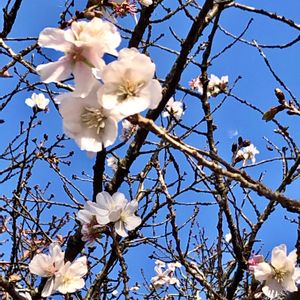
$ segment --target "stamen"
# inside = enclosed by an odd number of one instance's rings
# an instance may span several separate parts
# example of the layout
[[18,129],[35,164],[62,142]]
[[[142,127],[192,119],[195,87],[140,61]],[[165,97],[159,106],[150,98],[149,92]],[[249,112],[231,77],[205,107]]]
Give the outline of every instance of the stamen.
[[145,84],[145,81],[133,82],[127,79],[122,82],[124,83],[120,85],[117,90],[116,93],[118,97],[118,101],[121,102],[126,101],[128,98],[137,96],[139,93],[141,89]]
[[88,128],[96,128],[96,131],[99,136],[100,132],[101,131],[103,130],[105,126],[105,122],[106,118],[103,113],[101,109],[92,107],[86,106],[83,111],[80,117],[81,119],[82,124]]

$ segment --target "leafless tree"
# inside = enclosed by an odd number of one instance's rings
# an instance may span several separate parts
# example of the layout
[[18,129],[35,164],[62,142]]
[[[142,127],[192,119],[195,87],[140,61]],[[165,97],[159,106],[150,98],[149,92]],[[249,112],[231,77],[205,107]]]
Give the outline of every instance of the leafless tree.
[[[264,230],[268,223],[276,222],[288,227],[287,235],[278,238],[279,243],[293,243],[300,255],[299,198],[297,191],[300,170],[299,133],[298,120],[300,109],[297,86],[292,82],[298,70],[296,61],[289,65],[290,70],[283,77],[280,71],[287,58],[293,56],[300,39],[300,24],[272,10],[274,3],[267,9],[259,8],[270,4],[256,2],[257,7],[230,0],[156,0],[147,8],[137,4],[136,25],[131,15],[115,16],[125,47],[133,47],[150,56],[156,65],[157,76],[163,88],[163,96],[158,108],[127,118],[133,126],[131,131],[124,133],[120,141],[89,159],[61,130],[61,118],[54,100],[59,93],[70,91],[72,79],[50,84],[42,83],[35,67],[42,62],[51,61],[51,54],[38,46],[36,36],[30,37],[24,29],[24,37],[13,34],[26,1],[8,0],[3,4],[3,22],[0,41],[1,61],[0,127],[2,140],[0,159],[1,206],[0,225],[1,240],[0,283],[2,299],[25,300],[24,292],[29,292],[33,300],[40,299],[45,280],[29,273],[28,265],[34,255],[45,250],[52,241],[58,241],[66,251],[66,260],[72,261],[81,253],[87,254],[89,265],[85,288],[73,294],[54,294],[53,299],[214,299],[267,299],[261,291],[262,285],[249,271],[247,262],[253,254],[261,253],[261,247],[270,237]],[[112,194],[119,190],[140,203],[138,213],[143,222],[124,239],[105,229],[93,245],[87,245],[82,241],[80,225],[75,215],[87,200],[95,200],[97,194],[104,190]],[[104,10],[114,14],[114,6],[106,0],[90,0],[82,10],[80,0],[55,1],[62,6],[60,19],[54,20],[58,28],[65,29],[73,22],[102,16]],[[154,289],[149,274],[156,259],[166,262],[179,262],[183,266],[175,271],[180,284]],[[252,135],[245,136],[234,133],[231,139],[222,130],[225,120],[231,118],[238,113],[245,121],[239,128],[252,127]],[[49,112],[26,108],[24,101],[30,92],[44,93],[52,101]],[[212,97],[209,93],[209,77],[212,73],[230,76],[229,85]],[[163,119],[162,114],[171,96],[184,103],[185,113],[179,120],[171,114]],[[244,164],[236,153],[252,143],[260,145],[256,163]],[[272,32],[287,32],[283,37],[262,38],[257,23]],[[247,61],[250,51],[255,62],[241,73],[233,62]],[[111,156],[117,157],[117,167],[114,171],[107,167],[106,159]],[[187,83],[197,77],[203,89],[202,94]],[[300,299],[298,292],[288,295],[288,299]],[[254,99],[260,95],[269,95],[269,99]],[[293,12],[292,0],[285,5]],[[231,236],[230,242],[225,236],[229,232]],[[45,19],[44,27],[50,26]]]

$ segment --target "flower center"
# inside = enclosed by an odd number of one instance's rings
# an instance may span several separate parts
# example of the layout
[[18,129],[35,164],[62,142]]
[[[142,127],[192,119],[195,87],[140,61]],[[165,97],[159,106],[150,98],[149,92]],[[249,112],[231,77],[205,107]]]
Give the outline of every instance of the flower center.
[[283,270],[277,269],[274,268],[274,273],[275,271],[274,278],[275,279],[279,282],[282,282],[284,279],[287,273],[287,272]]
[[104,115],[101,109],[93,107],[85,106],[87,107],[84,107],[83,111],[80,117],[83,125],[88,128],[96,128],[96,131],[98,135],[99,135],[102,130],[104,129],[105,125],[105,120],[107,119]]
[[67,285],[71,283],[72,281],[72,277],[68,276],[64,276],[63,281],[63,283]]
[[127,79],[128,80],[124,80],[123,82],[118,88],[116,92],[118,99],[119,102],[122,102],[128,100],[128,98],[137,96],[141,89],[145,84],[145,82],[144,81],[134,82]]

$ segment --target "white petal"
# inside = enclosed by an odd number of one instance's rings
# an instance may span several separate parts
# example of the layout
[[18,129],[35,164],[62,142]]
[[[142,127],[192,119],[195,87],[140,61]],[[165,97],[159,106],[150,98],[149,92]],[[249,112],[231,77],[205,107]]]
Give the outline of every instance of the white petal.
[[126,199],[124,194],[120,192],[117,192],[113,194],[112,197],[115,203],[115,205],[117,205],[121,207],[125,207],[125,206],[127,203],[128,202],[127,199]]
[[278,281],[271,279],[272,280],[267,280],[264,287],[262,289],[263,293],[268,297],[271,299],[272,299],[278,296],[282,291],[283,290],[281,285],[278,282]]
[[296,249],[294,250],[293,251],[289,253],[288,258],[289,259],[290,259],[292,263],[296,265],[297,261],[297,251]]
[[69,268],[69,272],[71,273],[73,277],[83,277],[87,272],[88,271],[87,266],[87,260],[86,256],[82,256],[74,261]]
[[125,225],[126,229],[130,231],[131,230],[135,229],[137,227],[141,224],[141,218],[137,216],[128,216],[125,220]]
[[34,274],[38,275],[42,277],[49,277],[49,270],[48,272],[49,266],[53,265],[52,264],[52,258],[49,256],[45,254],[38,254],[36,255],[35,255],[29,264],[29,269],[32,274]]
[[261,263],[260,263],[255,266],[253,266],[254,272],[254,274],[255,278],[261,282],[262,282],[265,280],[266,280],[272,276],[273,272],[272,268],[271,267],[268,263],[263,262]]
[[41,295],[43,296],[41,297],[47,297],[51,295],[53,291],[54,285],[54,278],[49,278],[46,283],[44,287]]
[[65,40],[64,35],[65,32],[63,30],[55,28],[46,28],[40,33],[38,42],[39,46],[48,48],[52,48],[59,51],[65,52],[69,51],[69,50],[72,45],[68,42]]
[[92,69],[84,63],[82,62],[77,62],[74,67],[73,70],[75,84],[75,88],[74,95],[84,98],[88,95],[97,82],[97,81],[92,73]]
[[34,107],[36,105],[35,101],[32,100],[34,99],[28,98],[25,100],[25,103],[30,107]]
[[58,61],[45,64],[41,65],[38,65],[36,69],[37,73],[40,75],[43,82],[48,83],[56,81],[60,81],[66,79],[71,73],[71,66],[70,62],[68,58],[64,56],[60,59]]
[[117,234],[123,237],[127,237],[128,235],[126,231],[125,230],[124,223],[121,221],[119,221],[115,223],[115,229]]
[[283,288],[287,291],[292,292],[294,292],[298,290],[294,280],[292,277],[293,276],[286,276],[283,281],[282,284]]

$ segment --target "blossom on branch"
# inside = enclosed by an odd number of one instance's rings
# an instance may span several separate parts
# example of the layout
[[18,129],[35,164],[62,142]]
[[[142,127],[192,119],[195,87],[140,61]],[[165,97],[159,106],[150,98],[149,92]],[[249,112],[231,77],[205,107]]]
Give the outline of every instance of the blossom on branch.
[[63,252],[58,244],[52,243],[49,247],[49,255],[43,254],[38,254],[34,256],[32,260],[29,264],[29,269],[31,273],[43,277],[49,278],[46,283],[42,291],[42,297],[47,297],[51,295],[54,291],[58,291],[64,294],[67,293],[72,293],[79,289],[83,288],[84,284],[84,280],[82,278],[87,272],[87,260],[85,256],[81,257],[77,259],[72,263],[68,261],[65,263],[64,261],[65,253]]
[[63,126],[66,133],[69,137],[73,138],[82,151],[83,150],[94,152],[100,151],[105,147],[112,145],[117,138],[119,117],[114,111],[103,108],[100,103],[101,99],[101,93],[98,93],[98,87],[96,84],[88,95],[83,99],[78,97],[76,93],[66,93],[57,97],[57,101],[61,102],[59,109],[63,119]]
[[171,115],[177,120],[179,120],[183,114],[183,103],[179,101],[175,101],[173,97],[168,101],[168,102],[165,109],[167,110],[162,113],[163,118],[164,117],[168,117]]
[[42,296],[45,297],[49,296],[53,292],[54,286],[55,276],[59,269],[63,266],[64,262],[64,252],[62,252],[61,247],[57,244],[52,243],[49,247],[49,255],[45,254],[38,254],[34,256],[32,260],[29,264],[29,269],[31,273],[39,276],[49,278],[46,283],[44,287],[42,292]]
[[140,4],[147,7],[153,4],[153,1],[151,0],[139,0]]
[[238,150],[237,154],[236,155],[236,161],[244,160],[243,161],[243,166],[245,166],[247,161],[247,160],[251,160],[251,161],[253,165],[256,161],[255,155],[260,153],[257,149],[253,144],[249,144],[251,145],[245,147],[242,149]]
[[84,287],[85,283],[84,279],[82,278],[87,272],[87,260],[86,256],[82,256],[71,263],[70,261],[67,262],[61,267],[56,275],[55,284],[55,289],[59,291],[59,292],[63,294],[70,293],[74,293],[76,290],[81,289]]
[[[138,207],[138,202],[134,200],[129,202],[128,201],[123,193],[117,192],[112,195],[106,192],[102,192],[97,195],[96,200],[94,207],[96,212],[99,212],[96,214],[96,218],[99,225],[105,225],[113,222],[116,233],[123,237],[129,236],[126,231],[130,231],[134,229],[141,224],[141,218],[135,215],[135,213]],[[105,212],[105,215],[102,213]]]
[[103,107],[107,109],[113,109],[122,116],[125,117],[141,112],[148,108],[153,109],[157,107],[162,97],[162,89],[157,79],[153,79],[155,70],[155,64],[151,62],[150,58],[143,54],[139,53],[136,49],[132,48],[131,49],[125,48],[120,51],[119,54],[118,60],[107,65],[103,70],[102,79],[104,83],[103,88],[103,95],[101,99]]
[[[154,288],[156,289],[160,288],[165,285],[172,285],[177,284],[175,285],[180,286],[180,284],[179,280],[175,277],[174,276],[175,269],[181,267],[181,265],[179,262],[173,263],[169,263],[166,269],[165,268],[166,267],[165,263],[159,260],[154,261],[156,265],[154,268],[155,272],[157,273],[156,276],[152,277],[151,282]],[[165,270],[163,270],[164,267]]]
[[38,41],[39,46],[54,49],[65,53],[66,54],[57,61],[37,66],[36,70],[40,75],[43,81],[47,83],[67,79],[70,74],[73,73],[75,82],[76,89],[79,95],[83,97],[89,92],[92,87],[93,78],[92,67],[102,71],[105,63],[101,56],[107,53],[118,56],[116,49],[121,41],[120,35],[115,26],[109,22],[103,21],[97,17],[88,22],[83,21],[77,22],[73,22],[70,29],[64,30],[53,28],[46,28],[40,33]]
[[36,106],[37,107],[41,110],[45,110],[47,107],[49,103],[49,99],[47,99],[43,93],[38,94],[34,93],[33,93],[31,97],[26,99],[25,102],[28,106],[33,108],[34,107]]
[[88,201],[84,208],[77,213],[77,218],[81,223],[82,225],[89,224],[94,217],[98,224],[93,223],[94,228],[101,227],[111,223],[114,225],[115,230],[117,234],[123,237],[128,236],[127,231],[133,230],[141,224],[141,218],[135,215],[135,213],[138,207],[138,202],[134,200],[129,202],[128,201],[123,193],[117,192],[112,195],[104,191],[97,194],[96,198],[96,202]]
[[284,291],[290,292],[294,292],[298,290],[296,284],[300,282],[300,268],[295,267],[297,261],[297,257],[296,250],[292,251],[287,257],[287,249],[285,243],[276,247],[272,251],[271,263],[262,262],[252,265],[253,274],[256,279],[264,284],[262,290],[265,295],[271,299],[275,298],[279,295]]
[[[213,74],[212,73],[208,79],[207,90],[207,97],[211,97],[211,96],[215,97],[221,93],[222,93],[226,92],[229,79],[227,75],[220,78]],[[189,82],[190,87],[193,89],[197,89],[200,94],[203,94],[203,85],[200,77],[198,76],[197,78],[193,79]]]

